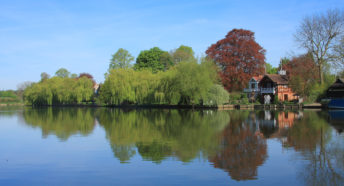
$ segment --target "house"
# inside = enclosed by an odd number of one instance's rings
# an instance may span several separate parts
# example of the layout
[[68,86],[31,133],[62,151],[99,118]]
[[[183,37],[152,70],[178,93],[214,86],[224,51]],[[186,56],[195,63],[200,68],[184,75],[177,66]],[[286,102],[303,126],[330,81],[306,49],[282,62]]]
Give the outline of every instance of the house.
[[331,109],[344,109],[344,79],[338,78],[335,83],[330,86],[327,91],[327,96],[330,100],[330,101],[327,106]]
[[249,82],[249,84],[248,88],[246,88],[245,87],[244,92],[248,94],[248,97],[252,97],[256,98],[259,95],[260,91],[259,83],[260,81],[263,77],[264,76],[261,75],[257,76],[253,76]]
[[259,83],[259,85],[261,88],[260,94],[264,97],[264,95],[270,95],[273,101],[277,95],[278,100],[281,101],[289,101],[298,100],[298,96],[293,92],[289,86],[289,83],[288,78],[285,72],[286,71],[281,70],[278,74],[268,74],[264,75],[264,76]]
[[[277,95],[278,100],[281,101],[289,101],[298,100],[299,98],[289,87],[289,81],[285,71],[284,70],[280,70],[277,74],[266,74],[263,76],[258,76],[252,77],[252,78],[249,82],[249,88],[245,89],[244,88],[244,92],[248,93],[248,97],[252,98],[253,93],[256,99],[257,95],[260,95],[261,99],[263,99],[265,95],[269,95],[272,101],[273,100],[274,100]],[[265,100],[260,100],[263,101]]]

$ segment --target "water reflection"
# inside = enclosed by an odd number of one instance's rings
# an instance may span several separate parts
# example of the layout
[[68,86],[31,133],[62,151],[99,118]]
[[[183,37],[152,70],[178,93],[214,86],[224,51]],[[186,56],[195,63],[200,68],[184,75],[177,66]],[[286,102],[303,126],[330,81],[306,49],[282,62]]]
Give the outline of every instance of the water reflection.
[[255,125],[251,121],[246,119],[251,117],[255,118],[256,115],[252,114],[248,115],[247,116],[248,112],[239,112],[235,115],[232,115],[230,123],[224,130],[221,135],[221,139],[220,148],[215,155],[209,158],[209,161],[214,163],[214,167],[226,170],[233,180],[241,180],[256,179],[258,166],[263,164],[267,157],[267,149],[266,140],[262,136],[257,133],[257,129]]
[[71,136],[75,134],[80,134],[85,136],[89,134],[93,131],[95,124],[95,119],[94,110],[89,108],[54,108],[48,107],[50,108],[39,109],[35,109],[25,108],[23,112],[23,117],[27,125],[34,127],[39,127],[42,131],[42,135],[45,139],[50,133],[56,135],[59,139],[63,140],[67,140]]
[[[188,162],[198,156],[202,151],[202,156],[206,157],[218,148],[217,135],[229,122],[229,114],[225,112],[207,111],[201,111],[195,112],[187,110],[148,110],[124,111],[116,109],[104,109],[99,112],[98,118],[100,125],[104,127],[108,141],[109,140],[115,156],[122,161],[121,157],[117,157],[117,147],[123,148],[123,146],[137,147],[139,153],[143,159],[152,161],[158,163],[170,156],[173,156],[184,162]],[[131,151],[133,148],[126,148]]]
[[[132,158],[138,155],[144,160],[159,164],[172,156],[175,161],[190,162],[197,158],[209,161],[214,167],[226,171],[233,180],[253,180],[259,178],[258,168],[263,165],[269,160],[268,147],[270,139],[277,140],[283,148],[297,152],[297,157],[292,158],[293,162],[300,158],[306,161],[298,173],[299,179],[306,184],[315,185],[335,185],[343,182],[344,168],[344,137],[341,133],[343,129],[343,111],[328,112],[302,111],[290,111],[286,112],[276,111],[201,111],[179,110],[151,110],[147,109],[126,111],[119,109],[63,108],[31,109],[27,108],[23,111],[22,116],[28,126],[41,128],[43,138],[50,134],[56,135],[60,140],[66,140],[71,136],[77,134],[86,135],[91,134],[97,124],[105,130],[106,137],[111,147],[114,157],[122,163],[130,163]],[[333,132],[331,125],[335,127],[338,132]]]

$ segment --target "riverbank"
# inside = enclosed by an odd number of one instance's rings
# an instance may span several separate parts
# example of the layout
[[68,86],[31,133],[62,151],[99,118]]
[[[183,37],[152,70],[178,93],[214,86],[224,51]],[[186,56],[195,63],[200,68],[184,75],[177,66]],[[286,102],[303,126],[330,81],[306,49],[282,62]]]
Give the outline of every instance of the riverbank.
[[[267,105],[261,104],[241,104],[215,105],[212,106],[208,105],[167,105],[132,105],[128,104],[124,105],[109,105],[87,104],[68,104],[54,105],[32,106],[35,107],[101,107],[114,108],[137,109],[141,109],[139,108],[146,109],[201,109],[224,110],[235,110],[233,109],[242,110],[248,110],[246,109],[253,110],[277,110],[275,109],[282,110],[289,110],[312,109],[326,109],[325,107],[320,104],[314,103],[312,104],[271,104]],[[26,106],[30,106],[32,105],[28,105]],[[24,104],[21,105],[24,106]]]

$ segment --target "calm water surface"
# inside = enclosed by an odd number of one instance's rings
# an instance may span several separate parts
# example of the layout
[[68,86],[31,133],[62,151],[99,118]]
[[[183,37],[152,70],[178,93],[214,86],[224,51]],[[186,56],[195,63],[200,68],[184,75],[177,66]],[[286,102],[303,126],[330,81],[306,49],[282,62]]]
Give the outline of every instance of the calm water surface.
[[201,111],[179,110],[128,110],[101,108],[43,108],[39,109],[23,108],[10,109],[2,108],[0,112],[0,185],[163,185],[277,185],[344,185],[344,111],[298,111],[294,112],[268,111]]

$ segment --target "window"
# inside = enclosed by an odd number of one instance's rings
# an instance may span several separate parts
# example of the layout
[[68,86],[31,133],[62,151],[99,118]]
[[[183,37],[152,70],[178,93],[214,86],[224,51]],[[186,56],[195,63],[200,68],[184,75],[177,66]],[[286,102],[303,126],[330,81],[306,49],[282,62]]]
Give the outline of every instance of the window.
[[288,94],[284,94],[284,101],[288,101]]
[[251,89],[255,89],[255,84],[253,82],[251,85]]

